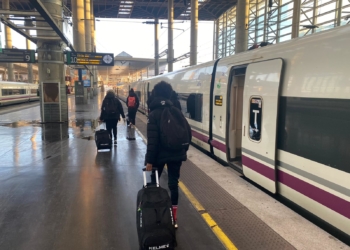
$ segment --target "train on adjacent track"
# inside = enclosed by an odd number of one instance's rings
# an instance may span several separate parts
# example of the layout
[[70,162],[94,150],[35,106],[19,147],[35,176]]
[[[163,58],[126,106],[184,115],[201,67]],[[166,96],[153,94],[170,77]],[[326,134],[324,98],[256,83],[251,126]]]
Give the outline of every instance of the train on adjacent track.
[[0,106],[2,106],[19,103],[29,102],[33,101],[37,101],[39,100],[38,91],[38,85],[36,84],[27,83],[19,82],[14,82],[0,81]]
[[169,82],[178,94],[183,112],[191,126],[194,144],[242,172],[244,176],[271,192],[281,195],[344,233],[346,238],[350,237],[350,83],[349,57],[350,24],[289,41],[256,49],[213,61],[124,85],[118,88],[118,97],[125,101],[129,89],[133,88],[140,99],[140,111],[147,113],[147,101],[155,84],[161,81]]

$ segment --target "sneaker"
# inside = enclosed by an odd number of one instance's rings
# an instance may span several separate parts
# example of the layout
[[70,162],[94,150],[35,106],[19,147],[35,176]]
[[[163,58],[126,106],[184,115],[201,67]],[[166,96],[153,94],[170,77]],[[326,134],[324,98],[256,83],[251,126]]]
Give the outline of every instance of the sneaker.
[[174,227],[176,229],[178,229],[178,225],[176,220],[175,222]]

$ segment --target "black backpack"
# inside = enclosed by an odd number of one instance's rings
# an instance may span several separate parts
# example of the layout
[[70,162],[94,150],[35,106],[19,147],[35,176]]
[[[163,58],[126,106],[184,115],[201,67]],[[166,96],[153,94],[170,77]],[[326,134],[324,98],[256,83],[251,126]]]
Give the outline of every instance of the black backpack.
[[188,149],[190,142],[190,135],[188,130],[189,126],[186,119],[180,110],[172,106],[170,107],[165,107],[162,112],[160,122],[160,139],[162,146],[168,149],[178,151],[184,149]]
[[106,98],[105,110],[106,118],[112,119],[113,118],[118,118],[118,114],[117,101],[113,98],[108,98],[107,100]]

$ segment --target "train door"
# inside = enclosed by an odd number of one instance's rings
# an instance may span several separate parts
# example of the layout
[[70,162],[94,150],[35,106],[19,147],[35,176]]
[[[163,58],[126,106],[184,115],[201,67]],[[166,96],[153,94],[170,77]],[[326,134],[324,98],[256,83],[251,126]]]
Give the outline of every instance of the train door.
[[147,84],[148,83],[144,82],[142,84],[142,103],[141,105],[144,112],[146,112],[146,108],[147,92],[148,92],[147,88]]
[[144,94],[145,92],[144,100],[145,100],[144,102],[145,114],[148,115],[148,106],[147,102],[149,98],[150,94],[149,89],[149,82],[145,82],[144,86],[145,90]]
[[244,175],[273,193],[276,193],[276,143],[279,90],[281,74],[283,63],[282,59],[274,59],[267,61],[249,64],[246,70],[243,99],[243,123],[242,146],[242,162]]
[[227,113],[226,117],[228,117],[226,126],[226,153],[228,163],[241,170],[242,170],[241,158],[242,134],[242,127],[243,105],[243,95],[245,78],[245,74],[247,65],[242,65],[233,67],[230,72],[229,84],[227,94]]

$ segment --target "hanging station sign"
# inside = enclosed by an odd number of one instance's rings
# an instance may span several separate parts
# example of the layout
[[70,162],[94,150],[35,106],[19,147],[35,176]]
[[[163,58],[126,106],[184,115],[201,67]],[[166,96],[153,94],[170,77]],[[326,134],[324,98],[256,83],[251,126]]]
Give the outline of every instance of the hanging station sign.
[[67,65],[91,65],[110,66],[114,66],[114,54],[112,53],[98,53],[78,52],[67,52]]
[[17,49],[0,49],[0,62],[13,63],[35,63],[35,50]]

